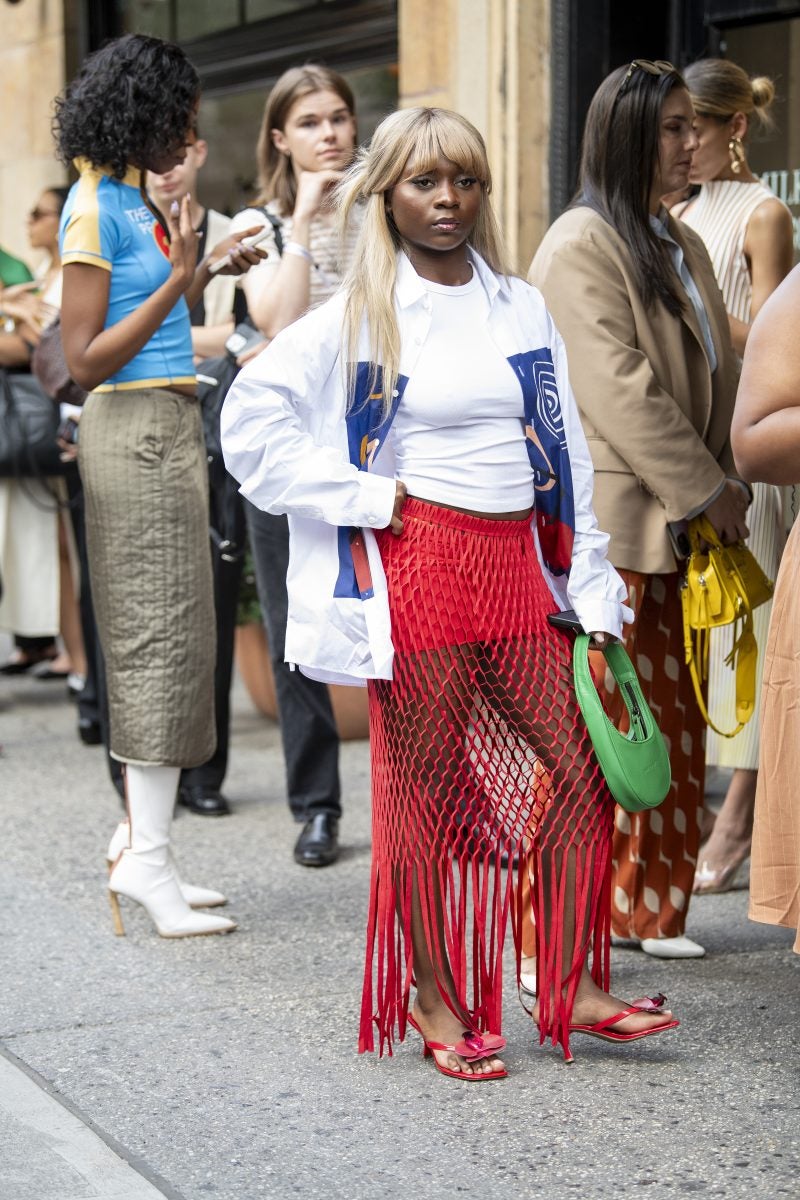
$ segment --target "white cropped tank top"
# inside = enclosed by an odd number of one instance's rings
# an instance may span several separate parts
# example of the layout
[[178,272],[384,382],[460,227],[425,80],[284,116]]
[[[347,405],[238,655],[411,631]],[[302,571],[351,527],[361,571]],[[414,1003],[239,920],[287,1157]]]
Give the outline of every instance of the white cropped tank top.
[[524,510],[534,505],[533,475],[526,447],[523,394],[513,369],[488,335],[489,298],[475,271],[472,280],[462,286],[446,286],[423,280],[431,310],[431,327],[392,424],[398,478],[406,484],[410,495],[447,505],[490,513]]

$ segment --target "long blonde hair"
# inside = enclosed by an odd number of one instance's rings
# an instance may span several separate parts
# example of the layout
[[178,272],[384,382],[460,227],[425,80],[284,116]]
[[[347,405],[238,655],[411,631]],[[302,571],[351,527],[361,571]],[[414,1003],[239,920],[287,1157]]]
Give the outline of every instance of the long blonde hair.
[[346,300],[343,341],[347,366],[348,396],[352,403],[360,331],[365,317],[369,333],[369,350],[373,371],[370,390],[374,391],[381,371],[384,416],[389,414],[399,369],[401,346],[394,301],[397,267],[395,257],[404,244],[386,209],[387,194],[400,180],[432,170],[442,156],[481,182],[482,201],[469,242],[495,272],[509,275],[499,229],[490,202],[491,176],[485,144],[478,130],[461,115],[444,109],[418,107],[394,112],[377,126],[368,149],[363,147],[336,192],[343,232],[356,203],[364,204],[364,217],[351,265],[344,281]]
[[260,191],[255,203],[263,205],[276,200],[283,216],[291,215],[295,206],[297,191],[296,179],[291,159],[277,149],[272,139],[272,129],[284,130],[291,109],[297,100],[316,92],[331,91],[338,95],[355,119],[355,100],[350,86],[342,76],[327,67],[314,64],[287,69],[276,81],[267,98],[256,150]]

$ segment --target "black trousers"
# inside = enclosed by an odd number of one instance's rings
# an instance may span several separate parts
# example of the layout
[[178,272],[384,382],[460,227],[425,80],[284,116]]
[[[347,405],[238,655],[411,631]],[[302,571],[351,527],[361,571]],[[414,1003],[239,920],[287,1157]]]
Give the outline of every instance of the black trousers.
[[230,697],[238,600],[244,562],[241,556],[229,562],[212,541],[211,545],[217,643],[214,683],[217,744],[213,756],[200,766],[183,770],[180,779],[180,787],[199,786],[216,791],[221,788],[227,770],[229,747],[230,717]]
[[298,670],[292,671],[284,661],[288,603],[286,581],[289,559],[288,518],[265,513],[245,500],[245,508],[249,538],[255,569],[257,589],[270,648],[286,770],[287,799],[295,820],[303,823],[322,811],[337,817],[341,814],[338,762],[339,740],[327,686],[309,679]]

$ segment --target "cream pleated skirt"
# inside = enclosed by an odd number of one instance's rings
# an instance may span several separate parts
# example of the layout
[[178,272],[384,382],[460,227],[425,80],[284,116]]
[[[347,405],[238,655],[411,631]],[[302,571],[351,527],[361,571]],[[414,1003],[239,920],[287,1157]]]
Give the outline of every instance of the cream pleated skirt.
[[[756,681],[756,703],[753,717],[741,732],[731,739],[723,738],[708,728],[706,744],[706,761],[709,766],[757,770],[759,763],[759,739],[761,679],[772,605],[769,601],[754,611],[754,630],[758,648],[758,663]],[[747,515],[749,534],[747,545],[770,580],[776,579],[785,542],[784,489],[761,483],[753,485],[754,498]],[[712,630],[709,670],[708,697],[709,712],[714,723],[723,730],[735,730],[737,723],[735,709],[735,674],[725,660],[732,647],[733,626]]]
[[86,402],[79,426],[79,463],[86,500],[86,524],[92,594],[106,667],[110,714],[110,751],[116,759],[134,763],[188,767],[203,764],[215,750],[213,683],[215,656],[215,623],[208,525],[207,469],[198,401],[161,388],[92,394]]

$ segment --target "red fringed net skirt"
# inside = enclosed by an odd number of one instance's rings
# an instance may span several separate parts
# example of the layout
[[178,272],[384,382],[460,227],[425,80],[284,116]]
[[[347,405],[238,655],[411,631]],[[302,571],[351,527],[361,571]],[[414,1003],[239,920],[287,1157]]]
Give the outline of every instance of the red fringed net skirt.
[[542,576],[529,521],[485,520],[410,498],[404,507],[402,537],[381,530],[378,540],[387,577],[395,659],[392,681],[369,682],[373,823],[373,853],[366,964],[360,1027],[360,1051],[375,1049],[375,1027],[381,1053],[404,1036],[414,964],[411,936],[412,895],[417,891],[427,945],[442,996],[449,1005],[471,1015],[477,1029],[501,1031],[503,945],[510,915],[518,965],[523,921],[535,920],[541,1036],[568,1046],[568,1026],[580,971],[590,955],[594,979],[608,987],[610,873],[613,803],[599,769],[573,691],[570,640],[546,623],[556,606]]

